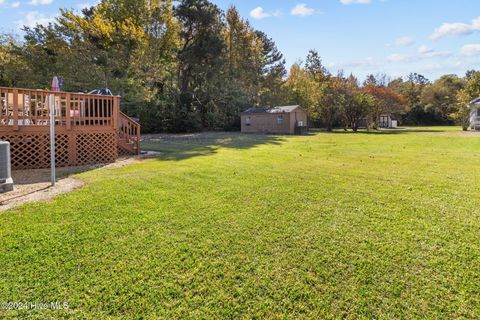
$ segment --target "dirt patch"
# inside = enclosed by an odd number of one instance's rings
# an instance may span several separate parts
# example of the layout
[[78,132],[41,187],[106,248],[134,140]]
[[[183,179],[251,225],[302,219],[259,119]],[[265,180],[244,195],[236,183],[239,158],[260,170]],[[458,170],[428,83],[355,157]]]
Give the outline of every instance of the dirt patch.
[[149,156],[142,156],[140,157],[133,157],[121,159],[113,163],[105,165],[97,165],[62,168],[57,168],[56,172],[57,176],[57,181],[54,187],[51,186],[50,177],[50,169],[15,170],[11,173],[14,181],[14,191],[0,194],[0,212],[27,203],[43,201],[49,201],[58,195],[78,189],[85,184],[81,181],[70,177],[74,174],[90,170],[119,168],[137,163]]
[[70,178],[62,178],[64,179],[59,179],[55,186],[51,187],[50,182],[39,182],[28,184],[16,184],[13,191],[0,195],[0,211],[4,211],[20,205],[26,203],[50,200],[56,196],[64,193],[72,191],[83,186],[83,182]]

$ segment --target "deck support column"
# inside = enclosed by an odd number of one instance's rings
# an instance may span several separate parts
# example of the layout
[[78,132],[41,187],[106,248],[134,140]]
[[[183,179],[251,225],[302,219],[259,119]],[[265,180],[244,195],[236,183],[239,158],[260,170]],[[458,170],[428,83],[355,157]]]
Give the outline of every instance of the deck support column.
[[113,99],[113,126],[116,131],[118,128],[118,121],[120,113],[120,98],[119,96],[115,96]]

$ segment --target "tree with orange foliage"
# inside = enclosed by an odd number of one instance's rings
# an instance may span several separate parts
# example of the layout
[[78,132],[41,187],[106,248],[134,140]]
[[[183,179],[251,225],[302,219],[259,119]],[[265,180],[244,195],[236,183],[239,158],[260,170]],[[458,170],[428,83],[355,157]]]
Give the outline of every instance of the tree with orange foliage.
[[385,113],[400,114],[405,113],[407,104],[405,97],[395,92],[391,89],[387,87],[383,86],[378,86],[373,84],[369,84],[364,87],[364,91],[375,98],[375,102],[370,115],[372,119],[373,126],[376,130],[378,127],[378,122],[381,114]]

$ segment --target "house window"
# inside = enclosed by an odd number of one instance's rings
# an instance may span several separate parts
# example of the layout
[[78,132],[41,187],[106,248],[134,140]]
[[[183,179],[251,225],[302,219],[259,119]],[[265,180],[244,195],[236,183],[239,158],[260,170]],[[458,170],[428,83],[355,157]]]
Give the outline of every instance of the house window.
[[284,120],[284,116],[283,115],[279,115],[277,118],[277,124],[282,125]]
[[477,110],[477,116],[480,117],[480,108],[478,109]]
[[247,118],[246,116],[245,123],[246,126],[250,126],[251,124],[251,117],[248,116]]

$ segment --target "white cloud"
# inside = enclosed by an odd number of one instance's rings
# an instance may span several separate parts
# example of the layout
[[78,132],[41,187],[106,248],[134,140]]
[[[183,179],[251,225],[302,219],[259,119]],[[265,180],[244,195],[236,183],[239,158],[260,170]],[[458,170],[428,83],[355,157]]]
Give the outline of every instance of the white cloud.
[[26,14],[24,19],[17,21],[17,25],[20,29],[24,26],[30,27],[34,27],[38,24],[45,25],[47,25],[55,20],[55,17],[51,16],[46,16],[45,14],[37,12],[38,11],[31,11]]
[[371,3],[371,0],[340,0],[341,3],[345,5],[356,4],[367,4]]
[[415,41],[412,37],[404,36],[406,37],[401,37],[395,40],[394,44],[397,46],[408,46],[412,45]]
[[403,62],[406,63],[429,59],[434,58],[438,58],[442,57],[444,58],[452,56],[452,53],[447,51],[436,51],[422,44],[418,49],[416,54],[403,54],[395,53],[387,57],[386,60],[388,62],[395,63],[399,63]]
[[452,55],[452,53],[447,51],[437,51],[425,45],[423,45],[419,47],[417,51],[419,55],[418,58],[419,59],[429,58],[440,57],[448,57]]
[[480,16],[476,19],[472,20],[471,24],[457,22],[453,23],[444,23],[438,28],[434,32],[430,37],[433,40],[437,40],[446,37],[453,36],[462,36],[471,34],[480,30]]
[[443,23],[442,26],[435,30],[434,34],[430,37],[434,40],[449,36],[456,36],[467,35],[473,33],[474,29],[469,25],[464,23]]
[[291,10],[291,14],[295,16],[309,16],[314,14],[316,9],[310,8],[305,4],[298,4]]
[[274,17],[278,17],[282,15],[282,11],[280,10],[278,10],[272,13],[266,12],[262,7],[258,7],[250,11],[250,15],[253,19],[260,20],[267,18]]
[[28,3],[31,5],[35,5],[33,6],[40,5],[48,5],[53,3],[53,0],[32,0]]
[[425,45],[423,45],[418,48],[418,53],[423,55],[428,54],[434,52],[434,50],[430,48]]
[[480,56],[480,44],[469,44],[464,46],[463,46],[460,51],[463,56],[467,56],[471,57],[474,56]]
[[387,61],[392,62],[403,62],[409,60],[409,57],[405,55],[396,53],[395,54],[391,54],[391,55],[387,57]]
[[0,0],[0,9],[1,7],[6,8],[18,8],[20,6],[20,2],[17,1],[15,2],[10,3],[5,0]]
[[265,12],[263,8],[261,7],[257,7],[250,12],[250,16],[255,19],[259,20],[271,17],[272,15],[272,14]]
[[443,57],[448,57],[452,55],[452,53],[447,51],[437,51],[433,49],[428,47],[428,46],[423,45],[418,48],[419,59],[420,58],[424,58]]
[[451,57],[452,55],[452,53],[447,51],[435,51],[426,55],[426,57],[431,57],[429,58],[438,57],[442,57],[446,58],[447,57]]

